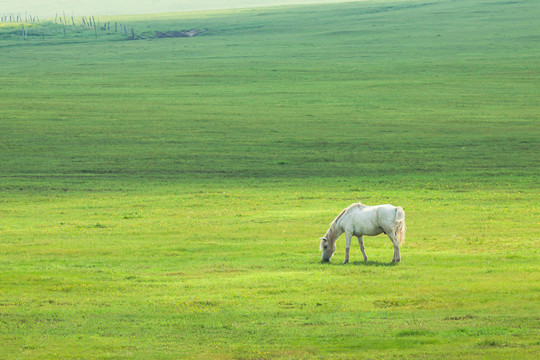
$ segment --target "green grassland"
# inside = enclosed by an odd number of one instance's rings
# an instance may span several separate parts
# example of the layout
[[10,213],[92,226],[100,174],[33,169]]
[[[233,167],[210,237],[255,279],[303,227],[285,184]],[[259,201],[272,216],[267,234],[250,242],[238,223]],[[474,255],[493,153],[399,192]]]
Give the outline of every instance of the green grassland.
[[[540,348],[539,238],[540,34],[540,7],[536,1],[435,1],[384,1],[95,19],[128,23],[137,40],[127,40],[131,35],[48,23],[28,24],[28,40],[20,38],[20,24],[0,24],[0,359],[150,358],[264,359],[268,358],[467,359],[537,358]],[[401,205],[406,211],[408,231],[400,265],[392,265],[392,243],[383,236],[365,239],[369,261],[364,263],[357,244],[351,251],[351,263],[343,266],[344,238],[330,264],[321,264],[318,240],[338,212],[355,201]],[[198,35],[187,38],[158,38],[156,34],[195,29]]]

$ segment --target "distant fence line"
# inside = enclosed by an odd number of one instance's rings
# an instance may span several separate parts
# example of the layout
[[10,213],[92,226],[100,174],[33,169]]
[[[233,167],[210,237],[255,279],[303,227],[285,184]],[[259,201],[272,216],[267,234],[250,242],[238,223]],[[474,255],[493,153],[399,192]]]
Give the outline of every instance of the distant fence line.
[[[0,23],[9,24],[21,24],[22,26],[21,38],[24,40],[28,40],[28,30],[25,26],[25,24],[40,24],[52,23],[63,26],[64,37],[67,37],[66,27],[81,27],[93,31],[97,39],[98,35],[98,31],[105,31],[109,33],[122,33],[126,35],[132,34],[129,39],[135,39],[136,37],[134,28],[122,23],[108,21],[102,22],[98,19],[97,23],[94,16],[66,16],[65,11],[61,14],[57,14],[54,18],[41,19],[37,16],[33,16],[28,14],[23,15],[19,14],[3,15],[0,16]],[[45,38],[43,32],[41,32],[41,36]]]
[[26,14],[23,17],[21,14],[15,15],[0,15],[0,40],[5,39],[20,39],[25,40],[41,38],[41,39],[62,37],[62,33],[65,39],[73,37],[81,37],[84,32],[86,37],[94,35],[97,40],[98,35],[106,33],[109,34],[116,33],[125,35],[125,40],[147,39],[160,38],[187,38],[206,33],[208,29],[196,29],[173,31],[156,31],[152,32],[148,31],[137,34],[132,26],[124,23],[96,20],[95,16],[66,16],[64,11],[62,14],[58,14],[53,18],[40,19],[39,17]]
[[38,16],[25,15],[24,18],[22,15],[18,14],[19,15],[6,15],[0,16],[0,22],[3,23],[35,23],[40,22],[40,20]]

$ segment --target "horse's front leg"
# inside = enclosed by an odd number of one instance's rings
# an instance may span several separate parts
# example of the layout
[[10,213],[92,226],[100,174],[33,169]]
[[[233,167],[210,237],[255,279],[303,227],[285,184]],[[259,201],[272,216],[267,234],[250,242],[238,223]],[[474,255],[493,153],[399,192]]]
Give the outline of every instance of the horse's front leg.
[[366,262],[368,261],[368,258],[365,252],[364,244],[364,240],[362,235],[358,236],[357,236],[360,248],[362,252],[365,263]]
[[350,251],[351,241],[353,234],[348,232],[346,232],[346,252],[345,259],[343,263],[343,264],[347,264],[349,261],[349,255]]

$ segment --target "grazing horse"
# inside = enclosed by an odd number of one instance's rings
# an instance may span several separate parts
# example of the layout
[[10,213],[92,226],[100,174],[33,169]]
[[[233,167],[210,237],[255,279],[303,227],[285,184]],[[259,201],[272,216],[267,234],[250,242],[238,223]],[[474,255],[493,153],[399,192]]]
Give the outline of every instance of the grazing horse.
[[400,251],[400,247],[403,243],[405,238],[405,211],[399,206],[386,205],[368,206],[359,203],[355,203],[343,210],[334,220],[331,224],[324,237],[321,238],[320,249],[322,252],[322,262],[329,262],[336,249],[336,241],[341,234],[346,233],[346,252],[344,264],[349,263],[349,254],[352,236],[357,236],[365,262],[367,258],[364,247],[363,235],[374,236],[384,233],[389,237],[394,246],[394,251],[393,262],[398,262],[401,260]]

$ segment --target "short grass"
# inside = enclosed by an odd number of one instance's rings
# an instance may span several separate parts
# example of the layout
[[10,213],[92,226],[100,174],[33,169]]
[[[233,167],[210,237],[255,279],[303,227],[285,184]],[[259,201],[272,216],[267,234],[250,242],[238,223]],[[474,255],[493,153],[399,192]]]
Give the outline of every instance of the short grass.
[[[539,54],[537,19],[540,9],[536,2],[470,1],[396,2],[374,2],[123,18],[147,38],[133,41],[91,32],[70,38],[61,31],[23,41],[17,35],[0,37],[0,357],[7,358],[406,358],[535,358],[539,352],[538,263]],[[330,265],[321,264],[317,240],[341,208],[359,200],[367,204],[392,203],[405,207],[408,231],[400,265],[391,265],[392,246],[384,236],[365,239],[369,262],[362,262],[358,246],[352,248],[351,264],[342,267],[344,239]],[[151,33],[199,29],[201,34],[192,38],[149,39]],[[54,24],[39,24],[44,29],[56,29]]]

